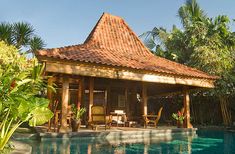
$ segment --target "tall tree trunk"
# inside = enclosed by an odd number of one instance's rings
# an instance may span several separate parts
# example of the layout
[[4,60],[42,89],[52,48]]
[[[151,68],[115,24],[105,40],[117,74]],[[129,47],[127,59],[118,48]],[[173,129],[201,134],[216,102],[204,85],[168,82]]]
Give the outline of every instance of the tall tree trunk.
[[222,96],[219,96],[220,103],[222,116],[223,117],[223,121],[224,125],[229,126],[227,125],[231,125],[232,121],[231,116],[231,110],[230,112],[228,97],[226,96],[220,95]]

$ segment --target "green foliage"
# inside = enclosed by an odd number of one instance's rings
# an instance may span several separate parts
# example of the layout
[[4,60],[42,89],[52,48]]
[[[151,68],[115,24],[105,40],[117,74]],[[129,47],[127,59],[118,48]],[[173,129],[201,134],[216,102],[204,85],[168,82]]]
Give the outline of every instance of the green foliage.
[[[29,125],[32,126],[41,125],[43,124],[53,117],[53,113],[46,107],[42,107],[40,106],[35,108],[30,112],[31,116],[31,119],[29,121]],[[48,103],[47,104],[48,106]],[[43,113],[45,114],[42,114]]]
[[[19,56],[18,52],[16,48],[17,47],[11,46],[9,46],[2,41],[0,41],[0,68],[7,67],[5,66],[11,64],[11,67],[18,68],[19,70],[23,69],[26,64],[26,58],[23,56]],[[15,61],[15,59],[18,59],[18,61]],[[1,68],[0,71],[2,70]]]
[[[234,95],[234,85],[235,81],[234,74],[234,68],[235,64],[234,62],[235,58],[234,54],[235,54],[234,50],[235,44],[235,37],[234,33],[230,31],[230,29],[228,25],[230,21],[227,16],[219,16],[213,19],[208,19],[206,23],[199,25],[205,26],[204,31],[198,32],[197,36],[195,40],[195,44],[193,44],[194,50],[190,57],[189,63],[190,65],[209,73],[209,74],[216,75],[220,77],[216,83],[216,87],[214,93],[218,95],[230,95],[230,96]],[[191,36],[197,35],[191,30],[192,34]],[[194,27],[198,25],[198,23],[194,23]]]
[[7,43],[8,44],[13,44],[13,38],[12,40],[13,36],[11,35],[13,35],[12,31],[13,33],[13,28],[11,24],[7,23],[0,23],[0,32],[1,40]]
[[176,120],[177,121],[179,121],[182,125],[185,118],[183,114],[183,112],[182,114],[179,110],[177,113],[174,113],[172,114],[172,118]]
[[174,52],[170,50],[166,50],[167,43],[171,36],[171,34],[166,31],[167,30],[161,27],[159,28],[154,27],[152,31],[148,31],[148,32],[142,34],[140,37],[141,38],[144,40],[145,45],[149,48],[152,53],[158,56],[159,56],[172,60],[177,60],[178,58],[178,57]]
[[9,24],[11,23],[0,23],[0,41],[3,41],[9,45],[13,45],[14,46],[18,49],[22,49],[23,46],[25,50],[26,49],[27,49],[26,53],[30,53],[34,54],[35,51],[43,48],[45,45],[44,41],[39,37],[35,35],[35,30],[32,25],[28,24],[30,23],[20,22],[16,22],[18,23]]
[[[172,30],[168,32],[162,28],[155,28],[151,31],[144,33],[149,35],[141,35],[145,37],[145,42],[151,50],[155,48],[161,47],[161,54],[156,54],[156,55],[188,65],[197,68],[206,72],[221,78],[217,80],[215,89],[212,94],[221,95],[233,95],[235,87],[234,69],[235,63],[235,33],[230,30],[230,19],[224,15],[220,15],[214,18],[207,17],[204,11],[200,7],[196,0],[187,0],[184,5],[180,7],[178,11],[178,15],[182,22],[184,28],[185,29],[181,30],[173,26]],[[164,38],[160,32],[164,31]]]
[[204,12],[200,7],[196,0],[186,0],[185,4],[179,8],[178,12],[178,16],[179,16],[183,25],[184,26],[186,27],[190,25],[195,21],[202,21],[206,18],[206,14]]
[[34,52],[38,50],[38,49],[42,49],[45,45],[44,41],[39,37],[37,36],[35,36],[31,38],[29,42],[30,50],[27,51],[27,53]]
[[72,109],[73,115],[76,120],[80,120],[80,119],[82,116],[86,111],[86,109],[84,108],[77,108],[73,103],[72,105]]
[[159,31],[165,28],[155,28],[151,31],[144,33],[145,43],[150,50],[157,49],[154,53],[157,55],[202,70],[212,75],[218,76],[214,89],[210,91],[198,91],[193,95],[199,94],[205,96],[215,96],[220,99],[221,111],[223,107],[229,112],[224,112],[222,111],[224,123],[225,125],[229,125],[231,119],[227,119],[224,117],[231,117],[228,107],[232,107],[223,102],[228,102],[228,98],[234,97],[235,93],[235,32],[232,32],[230,26],[230,20],[228,16],[224,15],[220,15],[210,19],[200,7],[196,0],[186,0],[185,4],[179,8],[178,15],[182,23],[183,29],[179,29],[174,26],[170,32],[164,30],[165,37],[161,36]]
[[33,27],[30,24],[22,22],[17,22],[19,23],[15,23],[12,25],[13,29],[13,38],[12,38],[14,42],[16,47],[19,48],[20,48],[24,45],[27,45],[28,44],[30,40],[32,35],[33,35],[34,31]]
[[46,88],[45,84],[42,77],[43,70],[43,66],[36,63],[35,60],[27,61],[24,55],[20,55],[16,48],[11,46],[7,46],[4,42],[0,42],[0,59],[1,63],[0,68],[0,122],[0,150],[4,150],[3,149],[16,129],[24,122],[29,121],[30,126],[34,126],[42,124],[48,121],[54,114],[47,108],[49,101],[46,99],[40,97],[40,92]]

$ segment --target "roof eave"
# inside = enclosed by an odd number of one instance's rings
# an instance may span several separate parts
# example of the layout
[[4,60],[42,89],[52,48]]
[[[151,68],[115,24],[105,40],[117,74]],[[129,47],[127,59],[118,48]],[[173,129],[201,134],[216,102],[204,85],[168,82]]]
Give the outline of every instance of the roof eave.
[[136,69],[125,67],[115,67],[108,65],[94,63],[84,62],[71,61],[65,60],[61,60],[59,61],[54,58],[50,58],[43,56],[37,56],[37,57],[41,62],[45,62],[46,64],[46,72],[60,73],[77,75],[88,76],[92,76],[104,78],[120,79],[129,80],[141,81],[148,82],[152,82],[170,84],[179,84],[199,87],[208,88],[214,88],[214,82],[217,80],[213,78],[207,78],[193,77],[182,75],[174,74],[170,74],[145,70]]

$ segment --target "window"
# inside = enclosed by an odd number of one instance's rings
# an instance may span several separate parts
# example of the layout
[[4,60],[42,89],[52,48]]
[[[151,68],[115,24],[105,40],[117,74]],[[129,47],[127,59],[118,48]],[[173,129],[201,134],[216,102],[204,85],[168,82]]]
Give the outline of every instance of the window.
[[118,107],[125,107],[125,95],[118,95]]

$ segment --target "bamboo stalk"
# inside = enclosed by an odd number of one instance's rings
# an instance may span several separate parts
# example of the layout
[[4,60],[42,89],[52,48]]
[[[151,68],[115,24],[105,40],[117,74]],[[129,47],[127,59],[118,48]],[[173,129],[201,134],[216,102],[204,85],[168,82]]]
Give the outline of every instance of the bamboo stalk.
[[225,100],[223,98],[223,103],[225,114],[226,121],[226,125],[228,125],[229,121],[228,116],[226,104]]
[[224,97],[223,102],[225,113],[226,121],[227,121],[226,125],[228,125],[229,121],[227,107],[226,102]]
[[227,125],[227,120],[225,110],[223,98],[221,98],[221,103],[223,111],[224,124]]
[[223,99],[220,95],[219,99],[220,101],[221,110],[223,121],[223,122],[226,126],[227,122],[225,112],[223,103]]
[[225,103],[227,115],[228,123],[228,125],[230,125],[232,120],[231,117],[231,111],[230,113],[228,102],[229,104],[227,97],[226,98]]

